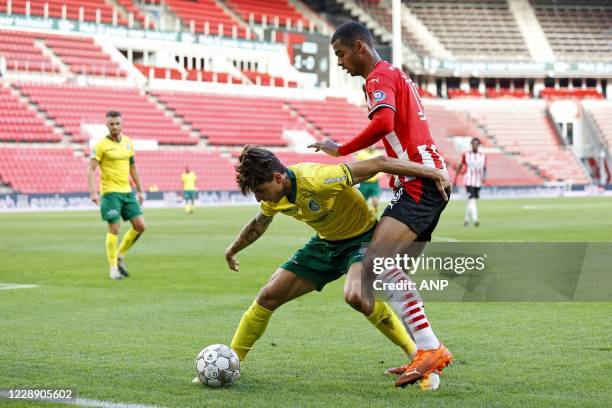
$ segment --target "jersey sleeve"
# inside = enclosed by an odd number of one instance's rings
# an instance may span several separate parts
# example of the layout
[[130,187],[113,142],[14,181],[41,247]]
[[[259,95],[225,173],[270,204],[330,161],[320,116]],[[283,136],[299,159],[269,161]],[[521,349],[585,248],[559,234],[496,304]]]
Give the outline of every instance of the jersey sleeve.
[[322,165],[317,169],[316,174],[312,181],[318,191],[327,192],[334,194],[353,187],[353,178],[350,169],[344,164],[339,164],[337,165]]
[[260,209],[263,215],[267,217],[272,217],[279,211],[263,200],[260,205]]
[[95,160],[99,163],[100,162],[101,162],[103,155],[103,150],[100,145],[101,144],[96,144],[90,154],[90,159]]
[[466,157],[466,153],[464,153],[466,152],[462,153],[462,159],[461,164],[463,165],[467,165]]
[[395,87],[393,78],[385,73],[368,79],[366,83],[366,97],[369,109],[368,116],[371,119],[374,112],[378,109],[384,107],[388,107],[395,111],[396,111],[395,95]]

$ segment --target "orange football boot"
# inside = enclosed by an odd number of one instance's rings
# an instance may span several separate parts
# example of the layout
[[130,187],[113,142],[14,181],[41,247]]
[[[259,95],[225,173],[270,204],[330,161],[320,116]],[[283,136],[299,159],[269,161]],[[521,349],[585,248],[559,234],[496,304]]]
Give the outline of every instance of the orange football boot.
[[404,387],[407,385],[412,384],[431,373],[435,371],[441,373],[442,369],[451,364],[452,360],[452,354],[441,342],[439,347],[435,349],[425,350],[417,350],[414,357],[410,363],[398,368],[391,368],[386,371],[389,374],[395,374],[400,375],[394,384],[399,387]]

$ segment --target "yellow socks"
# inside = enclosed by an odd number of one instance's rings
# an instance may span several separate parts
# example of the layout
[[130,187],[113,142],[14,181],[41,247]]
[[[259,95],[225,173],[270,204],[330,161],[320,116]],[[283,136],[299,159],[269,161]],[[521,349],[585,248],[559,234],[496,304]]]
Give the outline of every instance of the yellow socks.
[[[141,235],[137,231],[131,228],[125,234],[121,242],[119,249],[119,255],[124,256],[125,254],[132,246],[139,237]],[[115,245],[116,243],[116,235],[115,237]]]
[[414,342],[410,337],[405,328],[397,316],[389,306],[384,302],[380,301],[376,301],[374,311],[367,319],[381,332],[390,340],[401,348],[409,356],[416,351],[416,346]]
[[109,264],[110,267],[117,267],[117,254],[118,256],[117,243],[118,239],[117,235],[107,232],[106,237],[106,251]]
[[261,306],[255,302],[253,302],[249,309],[244,313],[232,340],[231,347],[237,353],[240,360],[243,361],[255,342],[259,339],[265,330],[269,320],[273,312]]

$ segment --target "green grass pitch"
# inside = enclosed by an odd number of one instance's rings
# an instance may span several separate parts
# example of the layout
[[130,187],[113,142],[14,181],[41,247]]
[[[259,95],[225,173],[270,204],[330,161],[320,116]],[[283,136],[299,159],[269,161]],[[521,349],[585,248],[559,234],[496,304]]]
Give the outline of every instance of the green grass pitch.
[[[73,387],[83,399],[173,407],[254,406],[409,406],[556,406],[608,406],[612,400],[612,303],[453,303],[433,302],[427,305],[428,315],[435,331],[454,354],[455,363],[444,372],[440,390],[428,394],[415,387],[395,389],[383,369],[403,362],[401,353],[342,300],[342,279],[330,285],[321,293],[313,293],[280,308],[243,366],[241,380],[232,388],[217,391],[191,385],[195,356],[206,344],[229,342],[240,317],[276,267],[313,234],[308,227],[285,216],[277,216],[264,237],[237,256],[242,265],[239,273],[227,270],[222,251],[255,212],[255,207],[227,207],[219,208],[198,208],[193,216],[184,215],[181,210],[145,210],[148,230],[127,257],[131,278],[117,282],[109,280],[104,249],[105,226],[95,211],[75,212],[0,214],[0,283],[37,284],[37,288],[0,291],[0,387]],[[465,201],[453,200],[442,218],[433,240],[612,241],[612,202],[610,198],[557,198],[543,199],[480,200],[479,209],[482,225],[479,229],[462,227]],[[16,406],[51,406],[37,403],[12,403]]]

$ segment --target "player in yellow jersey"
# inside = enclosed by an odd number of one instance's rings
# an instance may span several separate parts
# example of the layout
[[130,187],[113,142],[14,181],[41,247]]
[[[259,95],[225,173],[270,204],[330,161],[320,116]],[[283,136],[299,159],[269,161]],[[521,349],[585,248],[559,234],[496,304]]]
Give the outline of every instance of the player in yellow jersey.
[[[380,174],[377,174],[371,178],[360,183],[359,186],[359,190],[362,194],[367,202],[371,204],[376,214],[378,213],[378,206],[379,198],[381,193],[381,189],[379,184]],[[356,156],[357,160],[368,160],[379,156],[380,155],[373,146],[371,147],[360,151]]]
[[[145,230],[145,222],[141,208],[144,198],[134,160],[134,146],[132,140],[122,133],[122,118],[120,112],[110,111],[106,115],[106,124],[109,134],[96,144],[92,152],[87,174],[90,197],[95,204],[99,205],[102,218],[108,225],[108,231],[106,237],[106,251],[110,269],[110,279],[119,279],[129,276],[125,264],[124,257],[126,253]],[[119,246],[117,245],[120,228],[120,218],[131,223],[131,228],[124,236]],[[94,174],[99,165],[101,176],[100,184],[101,199],[94,185]],[[130,175],[137,189],[137,201],[129,181]]]
[[258,147],[246,146],[241,154],[237,168],[237,182],[243,194],[253,193],[262,206],[255,218],[246,225],[224,253],[230,270],[239,271],[239,263],[235,257],[237,253],[257,240],[265,231],[277,213],[288,215],[311,226],[317,233],[273,274],[242,318],[231,342],[231,346],[242,361],[263,332],[274,310],[292,300],[315,290],[321,291],[326,284],[347,274],[344,292],[346,303],[365,314],[371,323],[409,356],[415,351],[416,347],[401,322],[386,303],[377,301],[371,313],[362,312],[359,296],[361,289],[361,269],[357,268],[377,223],[377,217],[354,186],[380,172],[434,179],[443,195],[450,182],[445,172],[414,163],[383,157],[349,164],[329,165],[306,163],[285,167],[271,151]]
[[194,202],[196,198],[197,193],[196,186],[197,177],[194,171],[190,171],[190,167],[186,166],[185,171],[181,176],[181,180],[183,184],[183,196],[185,204],[185,213],[189,214],[193,214],[194,208]]

